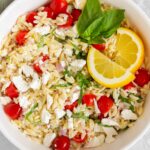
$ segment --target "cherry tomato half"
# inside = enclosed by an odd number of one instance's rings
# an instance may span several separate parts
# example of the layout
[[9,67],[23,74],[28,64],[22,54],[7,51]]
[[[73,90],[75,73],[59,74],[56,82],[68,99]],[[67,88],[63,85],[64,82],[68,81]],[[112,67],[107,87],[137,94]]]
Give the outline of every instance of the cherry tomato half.
[[105,96],[101,96],[99,100],[97,102],[98,107],[101,113],[104,114],[108,112],[112,107],[114,102],[112,98]]
[[16,36],[16,40],[17,44],[22,45],[24,45],[26,41],[25,35],[26,36],[28,32],[29,31],[23,30],[22,30],[18,32]]
[[70,14],[66,13],[68,16],[67,22],[65,24],[61,25],[58,26],[61,28],[68,28],[72,26],[73,24],[73,18]]
[[66,13],[66,12],[68,5],[68,4],[66,0],[52,0],[50,3],[49,7],[51,8],[56,16],[61,13]]
[[52,148],[55,150],[69,150],[70,146],[70,139],[66,136],[62,136],[64,135],[60,136],[59,136],[55,138],[52,144]]
[[22,109],[19,104],[13,103],[15,102],[10,102],[10,103],[4,106],[4,111],[10,119],[14,120],[19,118],[22,113]]
[[133,88],[134,87],[135,87],[133,83],[131,81],[130,83],[124,86],[125,91],[126,90],[129,90]]
[[142,68],[140,69],[139,69],[137,73],[134,75],[136,76],[135,83],[140,86],[142,87],[150,81],[150,74],[146,69]]
[[42,74],[43,72],[40,67],[39,63],[34,63],[33,66],[34,72],[35,70],[38,74]]
[[82,99],[82,104],[87,104],[85,105],[89,107],[94,106],[94,101],[96,98],[97,97],[93,94],[85,94]]
[[11,83],[5,90],[6,97],[7,96],[11,98],[11,99],[16,98],[19,96],[19,93],[17,89],[13,83]]
[[67,105],[64,107],[66,111],[67,110],[73,111],[74,108],[78,106],[78,101],[74,101],[76,102],[71,103],[73,104]]
[[92,46],[96,49],[100,51],[104,51],[106,47],[105,44],[93,44]]
[[71,14],[73,18],[73,22],[74,22],[78,21],[78,17],[79,18],[81,14],[81,10],[77,9],[73,9],[72,13]]
[[43,11],[46,12],[47,12],[47,17],[50,18],[55,19],[55,15],[53,11],[50,7],[45,7]]
[[75,136],[74,138],[73,136],[73,140],[78,143],[84,143],[87,139],[87,133],[84,138],[82,138],[82,134],[78,132]]
[[37,12],[35,11],[31,12],[29,12],[26,17],[26,22],[29,23],[31,23],[34,27],[36,24],[35,22],[34,24],[35,18],[36,15],[37,17]]
[[49,56],[47,55],[43,55],[42,60],[44,62],[48,60],[49,60]]

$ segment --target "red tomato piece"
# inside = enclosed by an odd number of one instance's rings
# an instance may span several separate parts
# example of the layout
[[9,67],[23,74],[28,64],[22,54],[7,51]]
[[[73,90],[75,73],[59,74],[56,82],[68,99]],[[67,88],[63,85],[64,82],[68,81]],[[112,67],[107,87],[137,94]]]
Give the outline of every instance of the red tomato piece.
[[73,136],[73,140],[78,143],[84,143],[87,139],[87,133],[84,138],[81,138],[82,134],[78,132],[75,136],[74,138]]
[[64,135],[56,137],[52,143],[52,148],[55,150],[69,150],[70,146],[70,139],[66,136],[62,136]]
[[52,0],[50,3],[49,7],[51,8],[56,16],[61,13],[65,13],[67,9],[68,5],[67,1],[65,0]]
[[73,104],[67,105],[64,107],[66,111],[67,110],[73,111],[74,108],[78,106],[78,101],[74,101],[76,102],[71,103]]
[[142,87],[150,81],[150,75],[148,71],[146,69],[142,68],[138,70],[138,72],[134,75],[136,76],[135,83],[140,86]]
[[104,51],[106,47],[105,44],[93,44],[92,46],[96,49],[100,51]]
[[68,28],[72,26],[73,24],[73,18],[70,14],[66,13],[68,16],[67,22],[65,24],[61,25],[58,26],[61,28]]
[[22,109],[19,104],[13,103],[15,102],[10,102],[10,103],[4,106],[4,112],[8,115],[6,116],[10,117],[10,119],[14,120],[19,118],[20,117],[22,113]]
[[114,102],[112,98],[105,96],[101,96],[99,100],[97,102],[98,107],[101,113],[104,114],[108,112],[112,107]]
[[26,36],[28,32],[29,31],[23,30],[22,30],[18,32],[16,36],[16,40],[17,44],[22,45],[24,45],[26,41],[25,35]]
[[6,97],[7,96],[11,98],[11,99],[16,98],[19,96],[19,93],[17,89],[13,83],[11,83],[5,90]]
[[124,87],[125,90],[129,90],[134,87],[135,87],[133,83],[131,82],[125,86]]
[[48,60],[49,60],[49,56],[47,55],[43,55],[42,60],[44,62]]
[[85,94],[82,99],[82,104],[86,104],[87,108],[88,107],[94,106],[94,101],[96,98],[97,97],[93,94]]
[[79,18],[81,14],[81,10],[77,9],[73,9],[72,13],[71,14],[73,18],[73,22],[74,22],[78,21],[78,17]]
[[35,63],[33,64],[33,68],[38,74],[42,74],[43,73],[40,67],[39,63]]
[[37,16],[37,12],[35,11],[31,12],[29,12],[26,17],[26,22],[29,23],[30,23],[34,26],[37,25],[33,22],[35,21],[35,16]]
[[55,19],[56,18],[54,13],[52,9],[49,7],[45,7],[43,11],[46,12],[47,12],[47,17],[50,18]]
[[106,117],[103,116],[105,115],[101,113],[98,117],[99,120],[101,120]]

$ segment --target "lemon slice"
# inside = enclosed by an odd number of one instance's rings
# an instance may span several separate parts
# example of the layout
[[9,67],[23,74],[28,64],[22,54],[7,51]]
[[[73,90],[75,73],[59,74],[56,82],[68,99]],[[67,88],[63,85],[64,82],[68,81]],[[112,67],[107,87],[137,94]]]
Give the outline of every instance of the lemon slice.
[[87,64],[89,72],[94,79],[96,81],[100,84],[107,87],[112,88],[122,87],[123,86],[134,80],[135,76],[129,71],[128,71],[121,66],[114,62],[106,56],[97,50],[93,48],[92,47],[89,51],[87,59]]
[[124,67],[124,68],[129,70],[134,73],[142,64],[144,59],[144,46],[142,41],[136,33],[128,29],[124,28],[119,28],[117,31],[117,35],[116,50],[116,54],[113,60],[118,64]]

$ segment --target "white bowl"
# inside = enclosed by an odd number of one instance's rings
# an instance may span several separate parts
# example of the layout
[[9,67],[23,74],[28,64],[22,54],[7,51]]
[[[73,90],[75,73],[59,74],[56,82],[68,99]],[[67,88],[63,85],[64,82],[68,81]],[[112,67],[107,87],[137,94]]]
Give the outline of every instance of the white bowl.
[[[148,129],[150,125],[150,117],[149,113],[150,103],[150,94],[147,98],[145,105],[144,113],[139,119],[136,123],[134,127],[131,128],[119,135],[114,143],[110,144],[105,144],[101,147],[97,148],[92,148],[92,150],[117,150],[126,149],[132,146],[137,140],[141,138]],[[139,33],[143,39],[145,43],[146,54],[147,58],[150,58],[150,41],[149,43],[150,35],[150,22],[147,16],[130,0],[104,0],[104,1],[113,5],[117,7],[122,8],[126,10],[126,14],[130,21],[132,25]],[[49,0],[16,0],[6,9],[0,17],[0,42],[1,44],[3,38],[5,37],[15,23],[17,17],[26,12],[35,9],[48,1]],[[22,134],[18,129],[14,127],[4,113],[1,104],[0,106],[0,129],[3,134],[15,145],[20,149],[23,150],[45,150],[49,149],[37,143],[32,141]],[[147,60],[147,64],[148,65],[150,70],[150,60],[146,59]]]

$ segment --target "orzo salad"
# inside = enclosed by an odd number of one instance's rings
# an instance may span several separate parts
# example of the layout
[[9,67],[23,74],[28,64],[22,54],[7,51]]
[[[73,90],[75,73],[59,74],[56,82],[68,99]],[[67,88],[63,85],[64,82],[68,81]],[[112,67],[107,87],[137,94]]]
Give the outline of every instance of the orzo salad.
[[49,148],[56,150],[62,150],[90,148],[102,145],[104,143],[111,143],[119,133],[133,126],[135,122],[142,114],[145,99],[150,88],[150,75],[144,63],[144,46],[141,39],[129,22],[125,16],[126,10],[115,8],[98,0],[51,0],[49,3],[37,9],[22,15],[17,20],[11,31],[4,40],[0,50],[0,57],[1,61],[0,68],[0,102],[2,103],[4,111],[12,123],[20,129],[25,135]]

